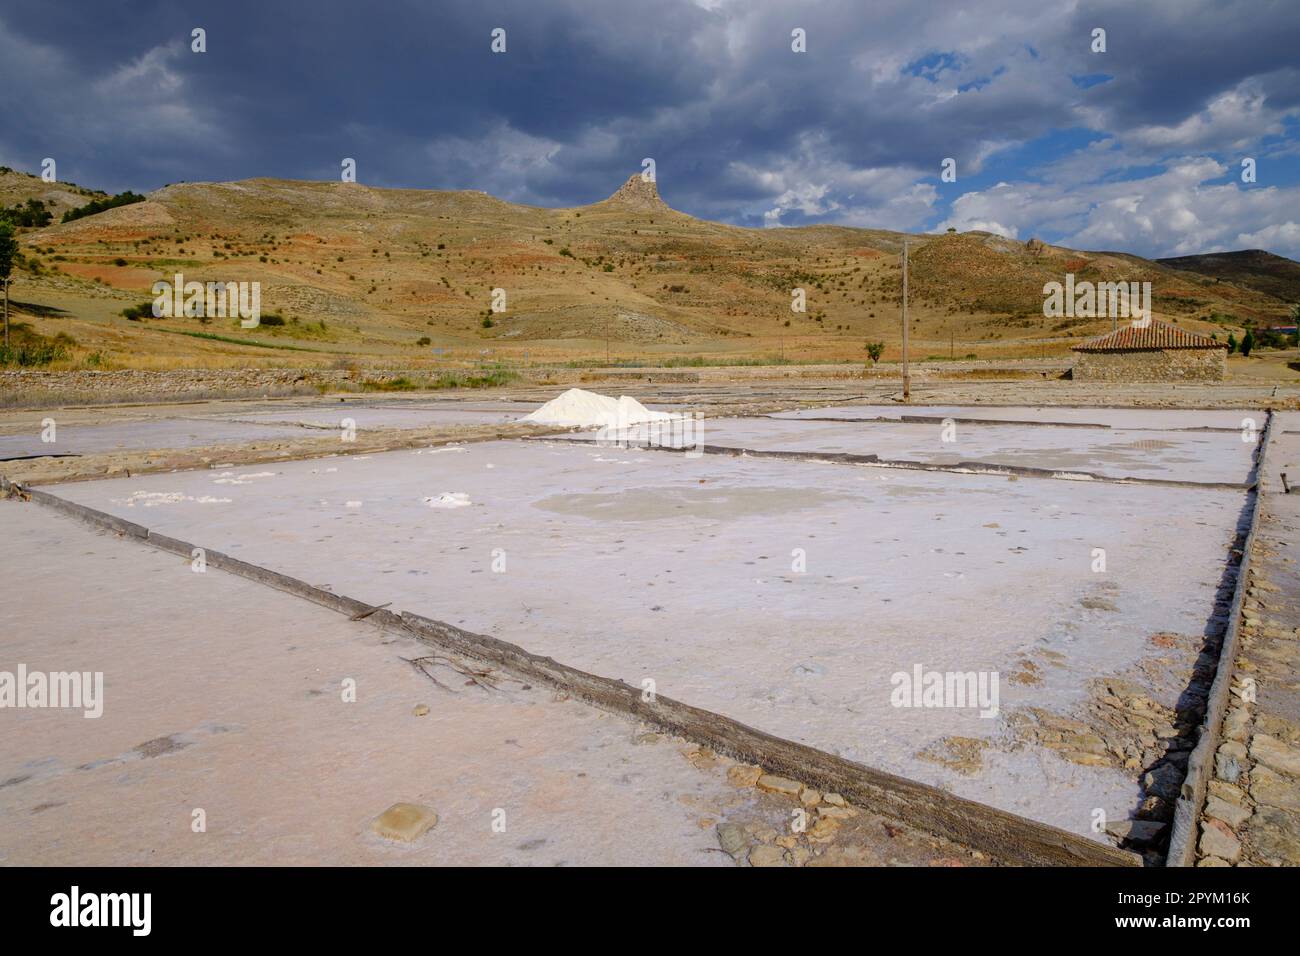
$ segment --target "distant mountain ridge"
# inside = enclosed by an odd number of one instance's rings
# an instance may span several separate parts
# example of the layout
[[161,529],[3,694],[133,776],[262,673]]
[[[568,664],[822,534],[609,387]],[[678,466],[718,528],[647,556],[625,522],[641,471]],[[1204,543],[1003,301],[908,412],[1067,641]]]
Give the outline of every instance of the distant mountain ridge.
[[1252,249],[1238,251],[1203,254],[1159,259],[1155,261],[1173,268],[1197,273],[1257,290],[1291,303],[1300,304],[1300,263],[1263,250]]

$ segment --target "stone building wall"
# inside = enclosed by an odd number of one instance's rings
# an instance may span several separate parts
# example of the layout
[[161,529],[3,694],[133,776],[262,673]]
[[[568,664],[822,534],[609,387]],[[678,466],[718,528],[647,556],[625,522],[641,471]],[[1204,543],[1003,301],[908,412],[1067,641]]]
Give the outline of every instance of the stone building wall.
[[1141,382],[1196,382],[1223,381],[1226,371],[1226,348],[1211,349],[1180,349],[1091,352],[1077,352],[1072,378],[1077,381],[1122,383]]

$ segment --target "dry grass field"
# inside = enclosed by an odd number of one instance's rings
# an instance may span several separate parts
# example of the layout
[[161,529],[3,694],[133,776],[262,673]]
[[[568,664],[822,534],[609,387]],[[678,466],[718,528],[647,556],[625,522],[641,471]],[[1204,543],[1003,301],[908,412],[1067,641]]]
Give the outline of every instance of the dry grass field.
[[[1284,321],[1300,289],[1292,262],[1264,253],[1226,273],[1222,262],[1168,265],[1126,254],[1083,252],[975,232],[905,237],[902,233],[831,226],[753,230],[708,222],[674,211],[637,175],[603,202],[564,210],[519,206],[480,193],[373,188],[366,185],[265,179],[168,185],[142,201],[62,224],[60,212],[101,196],[13,171],[0,173],[0,204],[43,198],[56,216],[51,226],[20,230],[23,259],[11,287],[13,319],[40,336],[67,335],[73,343],[51,369],[337,367],[348,364],[435,368],[473,363],[604,365],[868,363],[867,342],[884,342],[883,362],[900,358],[901,249],[910,240],[911,357],[918,361],[1041,359],[1069,360],[1069,346],[1110,328],[1110,319],[1047,319],[1042,315],[1043,285],[1073,272],[1080,281],[1151,281],[1156,316],[1219,338]],[[186,281],[259,281],[263,313],[284,321],[245,331],[236,318],[127,318],[122,311],[152,301],[151,284],[182,274]],[[1234,377],[1296,381],[1292,354],[1260,352],[1231,364]],[[806,290],[806,312],[791,311],[791,289]],[[505,310],[492,311],[492,290],[505,290]]]

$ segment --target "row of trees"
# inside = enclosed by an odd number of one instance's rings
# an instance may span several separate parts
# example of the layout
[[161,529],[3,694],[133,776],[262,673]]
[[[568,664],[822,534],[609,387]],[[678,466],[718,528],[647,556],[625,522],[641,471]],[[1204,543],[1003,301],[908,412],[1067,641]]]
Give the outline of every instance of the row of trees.
[[144,201],[144,196],[128,190],[127,191],[102,199],[93,200],[84,205],[65,212],[61,221],[65,223],[102,212],[112,208]]
[[[1270,328],[1258,328],[1248,325],[1242,338],[1238,341],[1234,334],[1229,334],[1226,341],[1230,354],[1238,353],[1247,358],[1255,348],[1272,348],[1281,349],[1290,346],[1300,345],[1300,334],[1280,332]],[[1300,321],[1300,304],[1292,307],[1291,318],[1293,323]]]

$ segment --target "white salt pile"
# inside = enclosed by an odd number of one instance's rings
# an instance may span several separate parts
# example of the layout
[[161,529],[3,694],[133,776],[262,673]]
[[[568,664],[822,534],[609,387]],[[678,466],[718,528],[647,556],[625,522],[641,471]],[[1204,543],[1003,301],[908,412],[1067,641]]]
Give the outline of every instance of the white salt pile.
[[468,494],[459,492],[444,492],[433,498],[424,497],[424,501],[430,508],[456,508],[468,506],[472,504]]
[[521,420],[545,424],[579,427],[625,428],[639,423],[670,420],[678,417],[668,413],[650,410],[630,396],[622,396],[617,399],[576,388],[572,388],[526,416]]

